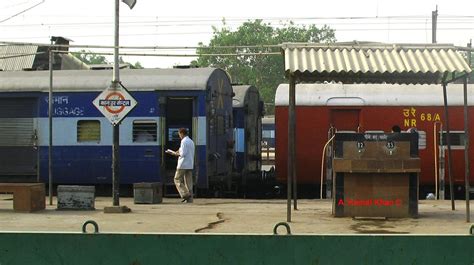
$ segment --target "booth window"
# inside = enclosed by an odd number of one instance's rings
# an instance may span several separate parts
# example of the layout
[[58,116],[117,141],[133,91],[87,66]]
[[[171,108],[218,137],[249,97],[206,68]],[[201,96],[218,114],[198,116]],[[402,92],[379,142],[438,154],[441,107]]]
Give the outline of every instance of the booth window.
[[133,122],[133,142],[156,142],[157,140],[157,122],[153,120],[136,120],[134,121]]
[[96,120],[81,120],[77,122],[77,142],[100,142],[101,135],[100,130],[100,121]]

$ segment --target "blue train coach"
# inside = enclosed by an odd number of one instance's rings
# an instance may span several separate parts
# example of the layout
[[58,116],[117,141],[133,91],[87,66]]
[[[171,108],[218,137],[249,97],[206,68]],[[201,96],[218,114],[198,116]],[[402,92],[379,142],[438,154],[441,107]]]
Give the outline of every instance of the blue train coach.
[[274,116],[267,116],[262,119],[262,139],[267,147],[271,148],[275,148],[275,120]]
[[[120,164],[121,184],[131,184],[137,182],[160,182],[172,184],[177,159],[164,153],[166,149],[178,150],[180,141],[176,130],[182,127],[187,128],[196,145],[196,172],[198,187],[206,189],[230,181],[233,157],[232,101],[232,87],[228,76],[223,70],[210,68],[188,69],[129,69],[121,70],[122,83],[139,103],[122,122],[120,128]],[[79,70],[75,71],[55,71],[53,84],[53,175],[55,184],[111,184],[112,124],[91,104],[100,92],[111,84],[112,71]],[[0,178],[21,181],[30,178],[48,183],[48,147],[49,139],[48,105],[49,71],[27,72],[0,72],[0,162]]]
[[262,130],[261,121],[263,114],[263,101],[260,96],[259,92],[256,87],[247,85],[240,85],[238,86],[233,86],[234,95],[233,102],[234,129],[235,147],[236,156],[234,165],[236,172],[240,174],[242,185],[246,185],[250,180],[249,178],[260,176],[261,172],[261,150]]

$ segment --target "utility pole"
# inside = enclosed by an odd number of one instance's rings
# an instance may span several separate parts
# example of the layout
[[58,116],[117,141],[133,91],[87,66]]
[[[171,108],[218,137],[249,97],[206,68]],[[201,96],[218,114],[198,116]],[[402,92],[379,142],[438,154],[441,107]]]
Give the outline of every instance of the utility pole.
[[[116,122],[112,122],[113,128],[112,160],[112,188],[113,206],[104,208],[104,213],[126,213],[131,211],[128,207],[124,206],[120,206],[119,197],[120,175],[120,169],[119,165],[120,161],[119,156],[119,132],[120,132],[119,128],[121,119]],[[120,0],[115,0],[114,25],[114,59],[113,76],[111,86],[111,94],[108,95],[122,94],[118,93],[120,85],[119,64],[119,6]],[[122,2],[126,3],[131,9],[135,6],[136,0],[122,0]]]
[[436,10],[434,11],[432,11],[432,43],[437,43],[436,36],[437,29],[437,25],[438,9],[436,4]]

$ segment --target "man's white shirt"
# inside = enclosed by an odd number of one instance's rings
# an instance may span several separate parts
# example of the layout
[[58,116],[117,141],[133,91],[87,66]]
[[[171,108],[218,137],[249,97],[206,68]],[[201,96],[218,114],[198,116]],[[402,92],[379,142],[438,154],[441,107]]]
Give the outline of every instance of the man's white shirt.
[[187,136],[185,136],[181,141],[180,147],[178,152],[179,152],[178,162],[177,165],[177,169],[193,169],[194,163],[194,155],[195,149],[194,142]]

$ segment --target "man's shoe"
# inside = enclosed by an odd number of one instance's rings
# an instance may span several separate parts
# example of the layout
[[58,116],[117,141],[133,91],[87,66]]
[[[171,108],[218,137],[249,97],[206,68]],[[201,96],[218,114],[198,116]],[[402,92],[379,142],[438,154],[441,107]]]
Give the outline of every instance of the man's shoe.
[[183,198],[181,202],[182,203],[186,203],[187,202],[187,198]]

